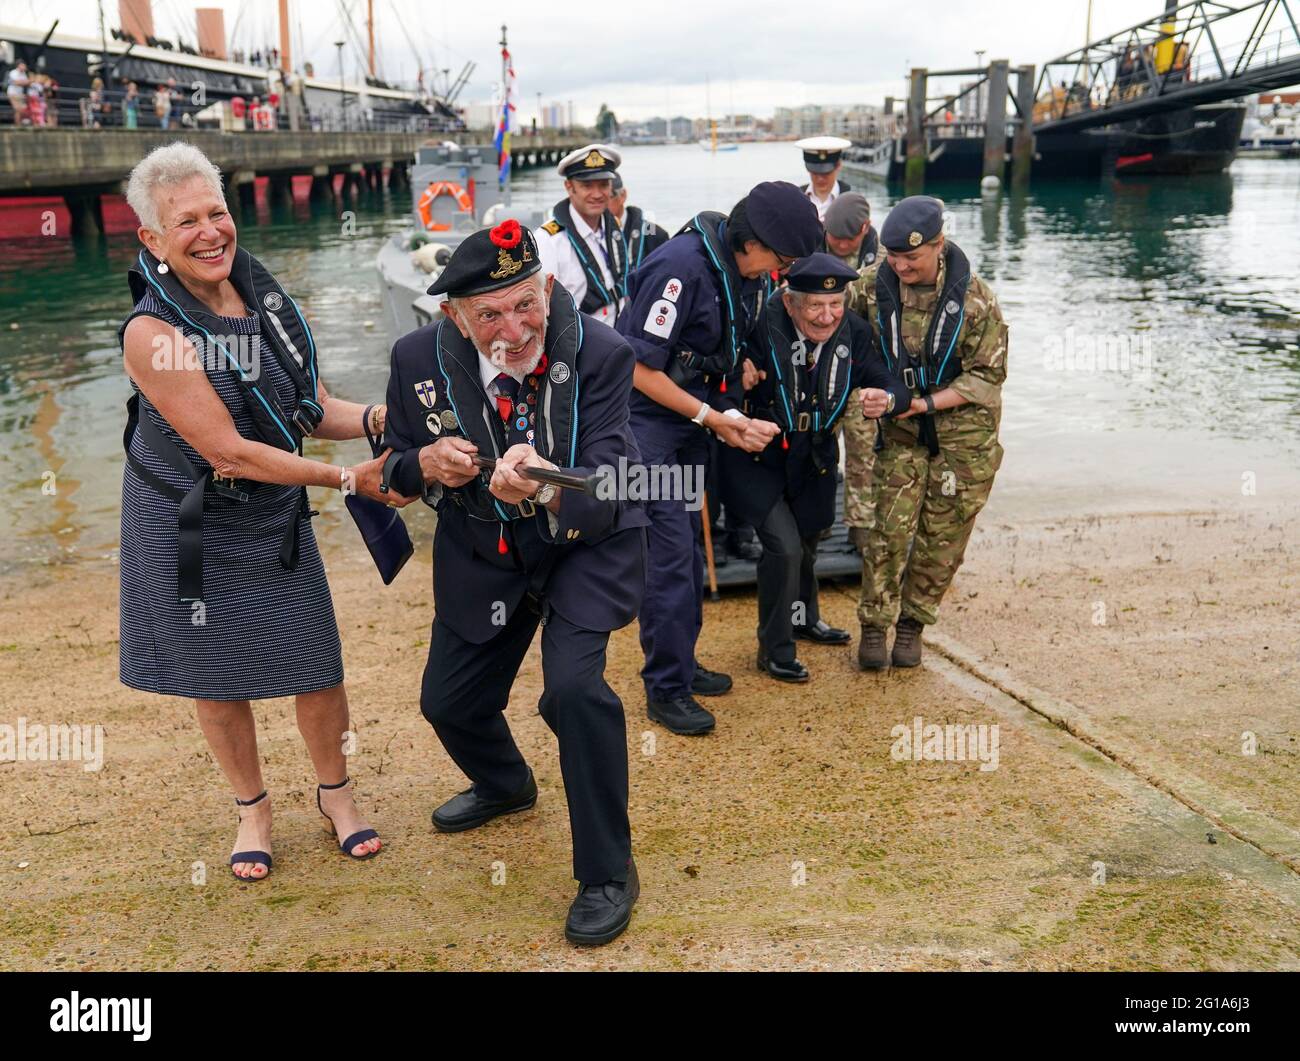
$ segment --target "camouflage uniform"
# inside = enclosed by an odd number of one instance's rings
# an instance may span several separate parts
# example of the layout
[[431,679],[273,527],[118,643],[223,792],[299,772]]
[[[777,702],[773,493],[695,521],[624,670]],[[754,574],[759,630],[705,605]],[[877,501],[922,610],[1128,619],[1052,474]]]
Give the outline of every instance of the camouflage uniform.
[[[865,418],[859,415],[845,415],[842,420],[845,459],[844,478],[844,523],[849,527],[868,528],[874,524],[874,507],[872,503],[872,472],[874,461],[874,446],[877,430],[876,422]],[[859,388],[851,393],[848,404],[849,410],[860,409],[862,392]],[[851,268],[858,269],[858,252],[839,258]]]
[[[859,617],[862,625],[887,628],[902,614],[926,625],[936,622],[938,607],[961,562],[978,513],[987,500],[1004,452],[997,438],[1001,412],[1001,384],[1005,381],[1008,331],[994,293],[973,273],[965,298],[965,320],[957,345],[963,371],[948,385],[968,400],[966,405],[934,413],[940,453],[934,458],[918,438],[922,417],[883,421],[884,449],[875,456],[872,481],[874,516],[865,551]],[[901,285],[903,340],[910,352],[922,349],[929,321],[944,283],[943,258],[935,287]],[[850,287],[849,305],[877,327],[875,285],[877,266],[872,265]]]

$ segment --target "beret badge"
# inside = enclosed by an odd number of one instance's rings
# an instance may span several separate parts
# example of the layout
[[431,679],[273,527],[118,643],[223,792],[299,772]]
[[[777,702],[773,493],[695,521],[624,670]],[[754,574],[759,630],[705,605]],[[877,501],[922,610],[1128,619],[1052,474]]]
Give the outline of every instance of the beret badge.
[[502,280],[512,276],[521,271],[524,265],[533,259],[529,247],[523,246],[521,257],[517,258],[510,252],[519,247],[522,241],[522,228],[516,219],[507,219],[490,231],[489,236],[492,243],[498,247],[497,269],[488,274],[493,280]]
[[908,242],[911,247],[919,247],[923,242],[922,234],[916,231],[912,231],[909,235]]

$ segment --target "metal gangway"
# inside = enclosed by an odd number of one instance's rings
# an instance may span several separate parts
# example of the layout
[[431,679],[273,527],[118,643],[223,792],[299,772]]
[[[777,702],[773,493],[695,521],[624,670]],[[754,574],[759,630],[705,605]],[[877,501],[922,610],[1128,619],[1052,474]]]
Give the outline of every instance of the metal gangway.
[[1090,43],[1043,66],[1034,95],[1033,130],[1034,134],[1072,132],[1199,105],[1224,101],[1300,83],[1300,0],[1263,0],[1235,5],[1206,0],[1178,4],[1171,4],[1163,14]]

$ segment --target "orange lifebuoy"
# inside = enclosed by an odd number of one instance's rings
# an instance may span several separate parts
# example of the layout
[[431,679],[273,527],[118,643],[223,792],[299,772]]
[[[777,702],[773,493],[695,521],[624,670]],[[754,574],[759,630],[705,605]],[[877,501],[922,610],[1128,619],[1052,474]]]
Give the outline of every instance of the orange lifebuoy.
[[451,225],[433,221],[432,205],[437,198],[444,195],[452,197],[462,212],[470,213],[474,210],[471,196],[458,184],[446,181],[432,182],[420,199],[417,209],[423,225],[427,231],[450,231]]

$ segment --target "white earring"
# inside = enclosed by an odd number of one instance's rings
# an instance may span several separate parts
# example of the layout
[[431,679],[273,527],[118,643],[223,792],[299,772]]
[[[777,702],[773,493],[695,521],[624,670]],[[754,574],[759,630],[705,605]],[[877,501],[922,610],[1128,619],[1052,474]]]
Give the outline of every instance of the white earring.
[[160,262],[157,268],[157,272],[160,274],[166,274],[169,270],[168,264],[164,261],[165,262]]

